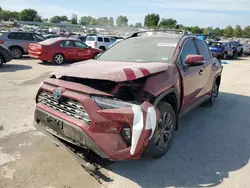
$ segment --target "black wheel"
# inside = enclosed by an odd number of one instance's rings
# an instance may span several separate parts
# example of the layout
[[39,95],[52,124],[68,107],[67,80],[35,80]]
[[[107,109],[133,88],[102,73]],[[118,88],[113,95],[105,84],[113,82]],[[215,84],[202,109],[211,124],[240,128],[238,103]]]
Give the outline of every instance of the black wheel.
[[101,46],[98,48],[104,51],[107,49],[103,46]]
[[100,53],[96,53],[95,55],[94,53],[93,59],[96,59],[99,54]]
[[233,53],[233,58],[235,61],[238,57],[238,54],[235,50]]
[[22,57],[23,53],[21,48],[17,47],[12,47],[10,50],[12,53],[14,59],[20,59]]
[[53,59],[53,63],[57,65],[62,65],[60,64],[64,63],[64,56],[61,54],[56,54]]
[[226,60],[228,56],[226,51],[225,53],[224,51],[223,57],[221,57],[225,60]]
[[213,85],[212,91],[211,92],[211,96],[209,100],[207,101],[206,105],[211,106],[213,106],[215,104],[217,97],[218,99],[219,91],[219,86],[216,81],[215,81]]
[[239,57],[242,57],[243,53],[243,50],[241,50],[238,54]]
[[158,120],[156,128],[153,136],[149,142],[147,147],[146,150],[146,155],[147,155],[153,158],[158,158],[166,154],[171,145],[175,130],[176,124],[176,115],[174,110],[172,106],[168,103],[164,102],[160,102],[158,106],[158,108],[161,113],[160,119]]
[[0,56],[0,68],[3,66],[4,62],[4,60],[2,56]]

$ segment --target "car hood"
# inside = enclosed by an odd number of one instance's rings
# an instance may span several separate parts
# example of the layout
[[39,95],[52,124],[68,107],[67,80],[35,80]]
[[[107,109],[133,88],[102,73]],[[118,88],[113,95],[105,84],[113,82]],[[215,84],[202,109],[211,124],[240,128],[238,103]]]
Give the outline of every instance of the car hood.
[[116,82],[120,82],[133,80],[141,78],[149,75],[167,70],[170,65],[172,64],[168,63],[157,62],[147,63],[132,62],[102,61],[90,60],[71,65],[60,71],[53,74],[58,78],[65,76],[81,78],[95,79],[104,80],[108,80]]

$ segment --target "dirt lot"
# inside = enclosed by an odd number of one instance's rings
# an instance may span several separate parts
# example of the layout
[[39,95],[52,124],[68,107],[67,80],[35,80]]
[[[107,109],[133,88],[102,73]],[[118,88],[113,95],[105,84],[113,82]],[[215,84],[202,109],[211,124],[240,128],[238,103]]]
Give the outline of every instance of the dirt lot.
[[32,125],[34,106],[34,97],[41,81],[49,75],[52,71],[65,68],[61,66],[54,66],[42,63],[36,60],[25,58],[13,61],[0,69],[0,184],[0,188],[11,188],[15,187],[22,188],[85,188],[105,187],[109,188],[124,187],[134,188],[139,187],[153,188],[160,187],[192,187],[207,186],[230,187],[249,187],[250,159],[250,68],[250,58],[245,57],[240,60],[234,61],[226,61],[230,64],[224,65],[223,77],[220,96],[218,102],[213,108],[205,107],[198,108],[181,119],[179,131],[175,134],[175,140],[169,153],[163,158],[156,160],[142,159],[138,161],[120,162],[113,164],[107,173],[114,181],[101,185],[92,177],[65,151],[57,147],[48,139],[34,129]]

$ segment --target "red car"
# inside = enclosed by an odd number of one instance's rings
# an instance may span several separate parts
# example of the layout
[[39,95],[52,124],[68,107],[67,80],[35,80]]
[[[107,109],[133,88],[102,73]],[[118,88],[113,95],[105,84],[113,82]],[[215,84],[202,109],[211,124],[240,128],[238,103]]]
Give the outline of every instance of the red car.
[[84,43],[76,39],[66,38],[52,38],[54,39],[49,39],[41,42],[39,43],[31,43],[29,46],[29,56],[32,57],[37,58],[44,62],[52,62],[55,64],[59,65],[66,61],[81,61],[90,59],[94,59],[99,53],[102,53],[102,50],[98,49],[94,49],[88,46]]
[[218,97],[221,80],[222,66],[220,61],[213,57],[205,41],[184,32],[177,31],[173,33],[172,32],[156,31],[135,33],[130,37],[116,44],[94,60],[78,63],[56,73],[44,81],[37,93],[34,126],[49,137],[74,155],[84,166],[88,166],[84,161],[93,162],[92,157],[96,156],[113,161],[133,159],[139,159],[145,153],[154,158],[163,156],[170,148],[175,132],[178,128],[178,118],[182,115],[195,107],[205,104],[212,106]]

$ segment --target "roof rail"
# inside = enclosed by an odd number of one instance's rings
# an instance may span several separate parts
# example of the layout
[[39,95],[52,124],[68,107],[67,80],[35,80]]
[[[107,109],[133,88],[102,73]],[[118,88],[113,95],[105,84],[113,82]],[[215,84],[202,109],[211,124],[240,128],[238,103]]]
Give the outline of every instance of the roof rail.
[[188,31],[184,30],[170,29],[152,29],[154,30],[150,30],[140,31],[132,34],[130,37],[135,37],[139,35],[140,34],[151,32],[158,32],[167,33],[172,34],[170,33],[175,34],[180,34],[178,35],[183,36],[188,35]]

